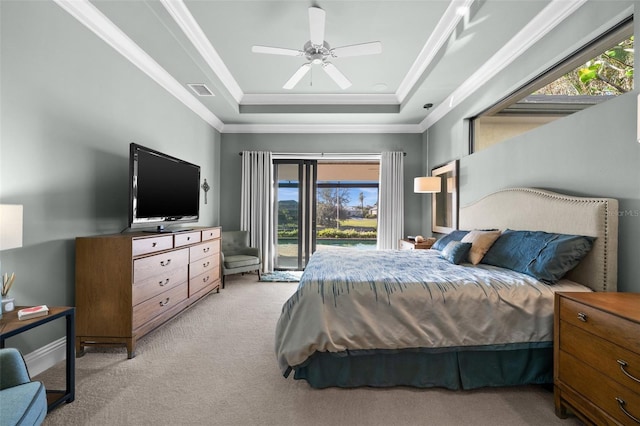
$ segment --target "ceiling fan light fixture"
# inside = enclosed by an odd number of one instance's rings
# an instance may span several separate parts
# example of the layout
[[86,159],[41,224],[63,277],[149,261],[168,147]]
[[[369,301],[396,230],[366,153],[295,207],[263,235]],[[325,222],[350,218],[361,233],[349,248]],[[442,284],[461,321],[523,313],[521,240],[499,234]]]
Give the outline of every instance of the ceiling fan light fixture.
[[378,54],[382,52],[382,43],[378,41],[357,44],[333,48],[324,40],[325,32],[325,22],[326,14],[324,10],[318,7],[310,7],[308,11],[309,19],[310,40],[306,42],[302,50],[256,45],[252,46],[252,52],[288,56],[305,56],[308,62],[301,67],[296,72],[284,85],[283,89],[292,89],[308,71],[311,64],[320,65],[339,87],[344,90],[352,85],[345,75],[327,60],[333,58]]

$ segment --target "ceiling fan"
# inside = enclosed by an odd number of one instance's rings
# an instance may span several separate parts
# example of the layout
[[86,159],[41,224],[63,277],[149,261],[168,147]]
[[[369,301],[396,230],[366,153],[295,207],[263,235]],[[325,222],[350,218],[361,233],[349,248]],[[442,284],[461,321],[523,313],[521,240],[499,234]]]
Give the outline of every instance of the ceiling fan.
[[321,65],[322,69],[336,82],[341,89],[346,89],[352,84],[349,80],[329,59],[342,57],[378,54],[382,52],[382,42],[376,41],[333,48],[324,40],[325,26],[325,11],[318,7],[310,7],[308,11],[309,15],[310,40],[306,42],[302,50],[285,48],[263,46],[257,45],[252,46],[252,52],[257,53],[291,56],[304,56],[309,61],[301,66],[289,79],[284,85],[284,89],[293,89],[311,68],[312,64]]

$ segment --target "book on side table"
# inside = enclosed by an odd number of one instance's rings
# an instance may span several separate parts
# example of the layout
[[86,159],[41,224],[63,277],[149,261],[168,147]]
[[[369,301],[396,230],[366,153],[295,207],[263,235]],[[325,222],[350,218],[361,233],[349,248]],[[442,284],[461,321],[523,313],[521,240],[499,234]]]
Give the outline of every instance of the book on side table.
[[25,320],[33,318],[47,315],[49,311],[48,307],[45,305],[41,305],[32,307],[20,309],[18,312],[18,320]]

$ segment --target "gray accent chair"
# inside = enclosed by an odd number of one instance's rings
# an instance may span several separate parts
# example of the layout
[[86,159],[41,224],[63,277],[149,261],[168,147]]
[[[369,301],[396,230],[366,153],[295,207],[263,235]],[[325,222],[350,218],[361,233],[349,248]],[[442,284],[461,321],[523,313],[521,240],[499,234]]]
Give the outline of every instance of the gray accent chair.
[[225,288],[225,276],[227,275],[248,272],[258,270],[258,278],[260,279],[261,258],[259,249],[249,246],[249,231],[222,231],[221,236],[222,241],[221,246],[222,278],[222,288]]

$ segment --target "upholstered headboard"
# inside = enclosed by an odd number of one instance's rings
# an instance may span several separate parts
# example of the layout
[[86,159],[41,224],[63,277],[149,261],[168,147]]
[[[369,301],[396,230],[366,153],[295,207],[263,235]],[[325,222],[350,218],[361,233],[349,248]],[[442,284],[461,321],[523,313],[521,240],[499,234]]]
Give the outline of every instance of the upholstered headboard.
[[592,250],[579,265],[567,274],[566,278],[587,286],[596,291],[616,291],[617,287],[618,208],[618,201],[610,198],[591,198],[570,196],[533,188],[510,188],[491,194],[471,204],[460,208],[459,217],[459,228],[468,230],[473,229],[491,229],[536,230],[548,232],[591,236],[596,237]]

